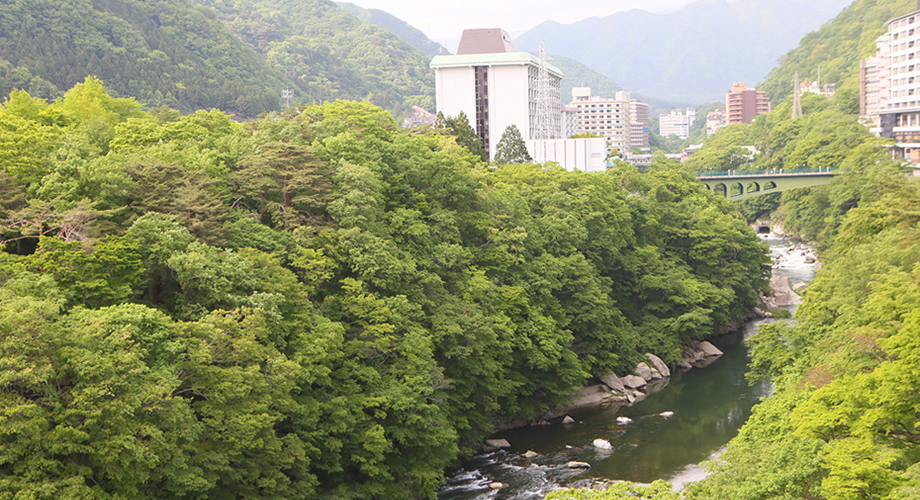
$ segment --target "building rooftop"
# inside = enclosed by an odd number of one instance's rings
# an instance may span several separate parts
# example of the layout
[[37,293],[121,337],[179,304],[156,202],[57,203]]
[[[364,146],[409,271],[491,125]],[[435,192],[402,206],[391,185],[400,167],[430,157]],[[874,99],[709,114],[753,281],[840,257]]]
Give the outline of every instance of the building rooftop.
[[[526,52],[502,52],[498,53],[471,54],[465,55],[440,55],[433,58],[429,66],[435,68],[477,66],[516,65],[528,64],[539,65],[539,60],[534,56]],[[548,63],[546,66],[549,72],[561,77],[564,75],[558,68]]]
[[490,29],[470,29],[464,30],[457,51],[458,55],[505,53],[515,52],[509,34],[505,31],[498,28]]

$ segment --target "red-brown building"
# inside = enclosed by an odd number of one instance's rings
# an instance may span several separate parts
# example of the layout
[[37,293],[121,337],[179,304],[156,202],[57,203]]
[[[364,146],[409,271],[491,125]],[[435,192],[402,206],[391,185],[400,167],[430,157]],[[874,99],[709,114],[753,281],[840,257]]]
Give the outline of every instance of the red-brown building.
[[732,87],[730,92],[726,94],[726,114],[725,119],[727,125],[740,124],[742,123],[749,124],[755,115],[768,113],[771,109],[770,104],[765,92],[746,88],[744,82],[735,82]]

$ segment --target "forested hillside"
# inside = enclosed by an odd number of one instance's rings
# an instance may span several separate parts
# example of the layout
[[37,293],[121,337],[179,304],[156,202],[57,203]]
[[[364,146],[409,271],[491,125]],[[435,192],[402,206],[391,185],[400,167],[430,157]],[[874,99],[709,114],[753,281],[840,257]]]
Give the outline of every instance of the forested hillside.
[[338,6],[363,22],[378,26],[398,36],[430,58],[438,55],[451,54],[444,46],[429,39],[423,32],[400,19],[384,11],[377,9],[366,9],[349,2],[337,2]]
[[851,93],[858,92],[859,80],[859,61],[876,53],[875,39],[887,30],[886,21],[917,9],[917,3],[913,0],[856,0],[829,23],[803,37],[798,47],[785,54],[758,87],[759,91],[764,89],[775,106],[792,94],[792,81],[797,70],[801,80],[817,80],[819,71],[821,83],[836,83],[839,91]]
[[187,113],[200,109],[218,108],[247,119],[279,108],[282,89],[293,89],[295,104],[340,99],[366,99],[399,115],[412,104],[434,109],[434,82],[426,56],[392,33],[359,20],[326,0],[257,0],[237,2],[218,0],[69,0],[65,3],[0,1],[0,91],[4,96],[14,89],[23,89],[38,97],[55,98],[89,75],[101,78],[116,95],[133,97],[151,108],[166,105]]
[[752,340],[752,380],[771,377],[776,393],[755,407],[754,414],[720,457],[708,466],[715,474],[691,488],[690,499],[748,500],[782,498],[842,500],[859,499],[913,499],[920,495],[920,441],[916,387],[920,386],[920,343],[920,273],[919,227],[920,192],[917,180],[904,175],[899,164],[890,160],[887,149],[869,141],[854,147],[841,165],[848,171],[827,187],[784,199],[780,213],[795,213],[795,227],[805,227],[825,245],[824,266],[809,286],[793,324],[780,323],[762,326]]
[[[920,185],[891,154],[889,141],[872,136],[860,123],[853,84],[859,58],[874,51],[874,39],[884,31],[884,21],[916,9],[915,2],[857,2],[832,23],[804,39],[801,47],[789,53],[768,82],[772,85],[804,66],[821,64],[823,81],[826,69],[844,83],[832,101],[809,93],[802,98],[804,117],[792,119],[789,99],[748,126],[729,127],[712,138],[687,163],[696,168],[788,168],[804,164],[842,169],[832,184],[742,203],[748,218],[773,217],[783,222],[785,229],[819,243],[825,263],[806,291],[794,324],[780,323],[764,325],[750,341],[753,353],[751,381],[771,377],[776,392],[756,407],[753,415],[719,458],[708,465],[713,475],[689,488],[688,499],[760,500],[779,498],[829,500],[882,500],[911,499],[920,497],[920,439],[916,388],[920,385],[920,343],[920,253],[918,231],[920,204]],[[756,145],[761,152],[752,159],[745,157],[741,145]]]
[[390,110],[398,117],[405,109],[414,104],[430,110],[434,109],[434,76],[428,65],[430,59],[401,38],[382,28],[359,20],[329,0],[192,0],[197,5],[212,8],[234,33],[260,53],[269,65],[293,81],[302,94],[299,99],[303,103],[321,102],[338,99],[368,100],[374,104]]
[[197,9],[188,0],[69,0],[62,2],[31,2],[6,0],[0,3],[0,92],[7,96],[12,89],[24,89],[39,97],[56,98],[90,74],[103,79],[112,91],[122,96],[131,96],[153,107],[167,105],[186,112],[213,107],[250,117],[279,107],[281,89],[291,84],[279,72],[270,68],[262,58],[231,34],[210,11]]
[[429,498],[447,466],[502,422],[531,418],[560,403],[593,376],[630,370],[646,351],[676,361],[681,344],[705,337],[747,314],[763,287],[768,267],[764,249],[730,202],[707,193],[688,171],[662,160],[646,176],[626,167],[605,176],[527,165],[486,167],[443,130],[399,131],[389,113],[366,103],[339,101],[240,124],[218,110],[185,115],[163,108],[148,114],[132,99],[110,97],[99,81],[90,77],[52,104],[17,90],[0,107],[0,208],[5,252],[0,253],[0,407],[0,496],[23,498]]

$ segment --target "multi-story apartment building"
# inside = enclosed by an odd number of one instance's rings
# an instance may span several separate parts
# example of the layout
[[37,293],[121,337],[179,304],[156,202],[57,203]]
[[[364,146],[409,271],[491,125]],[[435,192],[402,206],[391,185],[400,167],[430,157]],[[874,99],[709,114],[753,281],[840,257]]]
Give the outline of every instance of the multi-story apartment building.
[[630,102],[629,112],[630,132],[630,146],[633,148],[649,148],[649,105],[635,99],[631,99],[629,93],[625,91],[621,91],[616,94],[617,98],[625,97],[625,100]]
[[877,134],[881,134],[880,123],[881,112],[886,109],[890,93],[890,50],[889,35],[885,33],[876,39],[877,54],[862,61],[860,65],[860,114],[869,118],[873,124],[870,130]]
[[747,88],[743,82],[735,82],[730,91],[726,95],[726,125],[741,124],[749,124],[754,117],[758,115],[768,113],[771,109],[770,103],[766,95],[765,91],[758,91],[752,88]]
[[685,113],[678,110],[672,110],[668,115],[659,115],[659,134],[664,137],[675,135],[683,140],[689,138],[690,128],[695,118],[695,108],[687,107]]
[[861,112],[869,117],[875,126],[873,131],[884,137],[894,139],[901,153],[915,163],[920,162],[920,1],[918,1],[917,10],[888,21],[886,34],[877,39],[878,53],[861,63],[861,89],[860,98]]
[[725,117],[725,110],[719,109],[707,113],[706,129],[708,137],[715,133],[726,124]]
[[[429,66],[435,70],[437,110],[449,116],[457,116],[463,110],[492,159],[495,155],[497,143],[508,125],[516,125],[525,140],[536,139],[540,104],[540,60],[526,52],[515,52],[507,31],[499,29],[464,30],[456,55],[440,55],[433,58]],[[546,64],[549,81],[547,85],[550,109],[546,114],[550,138],[561,138],[563,133],[560,88],[563,73],[553,65]]]
[[563,138],[568,138],[574,135],[578,132],[578,108],[571,106],[564,106],[560,109],[562,110],[563,132]]
[[592,95],[590,87],[577,87],[573,89],[573,101],[567,106],[577,108],[577,133],[593,133],[606,138],[608,154],[615,149],[625,154],[629,153],[632,147],[648,147],[647,129],[648,105],[631,99],[629,93],[624,91],[618,92],[615,98],[605,98]]

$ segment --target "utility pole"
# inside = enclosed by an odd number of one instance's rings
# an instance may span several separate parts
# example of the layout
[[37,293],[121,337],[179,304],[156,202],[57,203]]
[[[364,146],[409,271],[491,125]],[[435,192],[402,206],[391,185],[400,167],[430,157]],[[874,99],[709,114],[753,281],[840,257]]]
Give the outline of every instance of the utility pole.
[[794,97],[792,115],[793,119],[800,117],[803,115],[801,107],[800,96],[800,85],[798,73],[796,70],[794,77]]
[[285,100],[285,106],[286,108],[290,108],[290,100],[293,96],[293,94],[292,90],[288,89],[283,89],[281,95],[282,99]]

